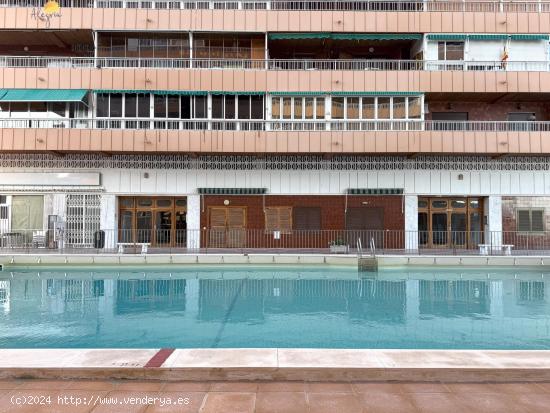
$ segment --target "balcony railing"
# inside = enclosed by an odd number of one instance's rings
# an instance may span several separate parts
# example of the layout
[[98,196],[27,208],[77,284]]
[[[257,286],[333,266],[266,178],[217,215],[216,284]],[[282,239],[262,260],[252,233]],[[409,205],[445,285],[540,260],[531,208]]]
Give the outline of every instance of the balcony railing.
[[[550,2],[546,1],[453,1],[437,0],[417,1],[356,0],[212,0],[164,0],[160,1],[150,0],[145,1],[139,0],[58,0],[62,8],[66,7],[83,8],[122,8],[145,9],[206,10],[282,10],[305,11],[368,11],[413,12],[417,11],[436,12],[550,12]],[[0,7],[43,7],[44,0],[0,0]]]
[[[432,254],[519,255],[547,255],[550,251],[550,232],[486,231],[458,231],[350,230],[298,230],[268,231],[264,229],[217,228],[172,230],[158,229],[54,230],[41,229],[35,230],[13,230],[0,232],[0,254],[42,254],[46,253],[123,254],[185,253],[192,252],[213,253],[224,252],[261,252],[322,253],[357,253],[356,246],[361,244],[374,246],[376,254]],[[370,250],[364,249],[362,254],[368,254]]]
[[252,131],[443,131],[486,132],[550,132],[550,121],[437,121],[403,120],[306,120],[299,121],[289,120],[191,120],[148,118],[75,118],[70,119],[60,118],[8,118],[0,120],[0,128],[31,129],[121,129],[148,130],[203,130]]
[[307,71],[312,70],[345,71],[351,70],[356,71],[492,71],[502,72],[507,71],[550,71],[550,61],[544,61],[436,61],[404,60],[335,60],[271,59],[267,60],[259,59],[207,59],[195,58],[191,59],[111,57],[107,58],[81,57],[51,57],[31,56],[27,57],[11,56],[0,56],[0,67],[12,68],[132,68],[185,69],[241,69],[283,71]]

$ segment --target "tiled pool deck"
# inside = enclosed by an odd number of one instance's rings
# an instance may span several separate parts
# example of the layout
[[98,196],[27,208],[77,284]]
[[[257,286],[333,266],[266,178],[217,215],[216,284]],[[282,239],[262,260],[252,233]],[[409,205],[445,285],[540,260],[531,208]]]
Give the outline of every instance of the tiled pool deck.
[[[406,382],[337,382],[323,383],[298,381],[288,382],[196,382],[190,381],[172,382],[150,381],[89,381],[9,380],[0,382],[0,412],[142,412],[221,413],[372,413],[378,412],[391,413],[467,412],[474,413],[510,412],[525,413],[548,412],[550,404],[550,382],[523,383],[509,382],[504,383]],[[17,406],[11,401],[24,397],[52,397],[51,406]],[[143,400],[147,396],[151,398],[150,405],[140,403],[119,405],[116,409],[111,405],[100,404],[99,399],[122,400],[134,397]],[[91,405],[63,405],[58,403],[58,396],[95,400]],[[174,400],[188,398],[188,405],[161,406],[160,399]],[[156,396],[157,402],[151,402]]]

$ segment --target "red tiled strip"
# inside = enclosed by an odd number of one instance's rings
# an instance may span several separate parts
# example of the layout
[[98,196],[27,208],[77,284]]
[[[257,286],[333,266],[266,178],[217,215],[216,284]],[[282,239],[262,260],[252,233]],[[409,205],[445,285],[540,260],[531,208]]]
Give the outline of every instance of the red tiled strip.
[[165,348],[161,349],[146,363],[144,367],[147,368],[158,368],[162,366],[162,365],[175,350],[174,348]]

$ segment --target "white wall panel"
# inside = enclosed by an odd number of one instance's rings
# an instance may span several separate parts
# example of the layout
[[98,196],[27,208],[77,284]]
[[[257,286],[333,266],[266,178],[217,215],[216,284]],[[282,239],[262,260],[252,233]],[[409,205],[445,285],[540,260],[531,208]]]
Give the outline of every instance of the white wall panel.
[[[240,171],[230,170],[146,170],[105,169],[96,171],[102,174],[102,185],[106,193],[117,194],[158,194],[175,195],[196,194],[198,187],[266,187],[271,194],[342,194],[349,188],[403,188],[406,194],[434,195],[550,195],[550,171],[442,171],[436,170],[358,171],[311,170],[299,171],[277,170]],[[46,180],[50,174],[56,174],[60,172],[42,172]],[[464,180],[458,180],[458,174],[463,174]],[[144,177],[145,172],[149,173],[149,178]]]

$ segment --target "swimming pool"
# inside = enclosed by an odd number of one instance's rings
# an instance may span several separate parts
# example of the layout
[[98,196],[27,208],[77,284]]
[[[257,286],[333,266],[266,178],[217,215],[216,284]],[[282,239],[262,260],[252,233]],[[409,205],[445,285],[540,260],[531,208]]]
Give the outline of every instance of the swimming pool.
[[426,268],[392,270],[360,274],[354,269],[335,267],[224,267],[211,268],[197,267],[159,268],[145,272],[134,269],[71,270],[65,269],[21,270],[0,272],[0,348],[224,348],[247,347],[442,349],[550,349],[550,274],[530,270]]

